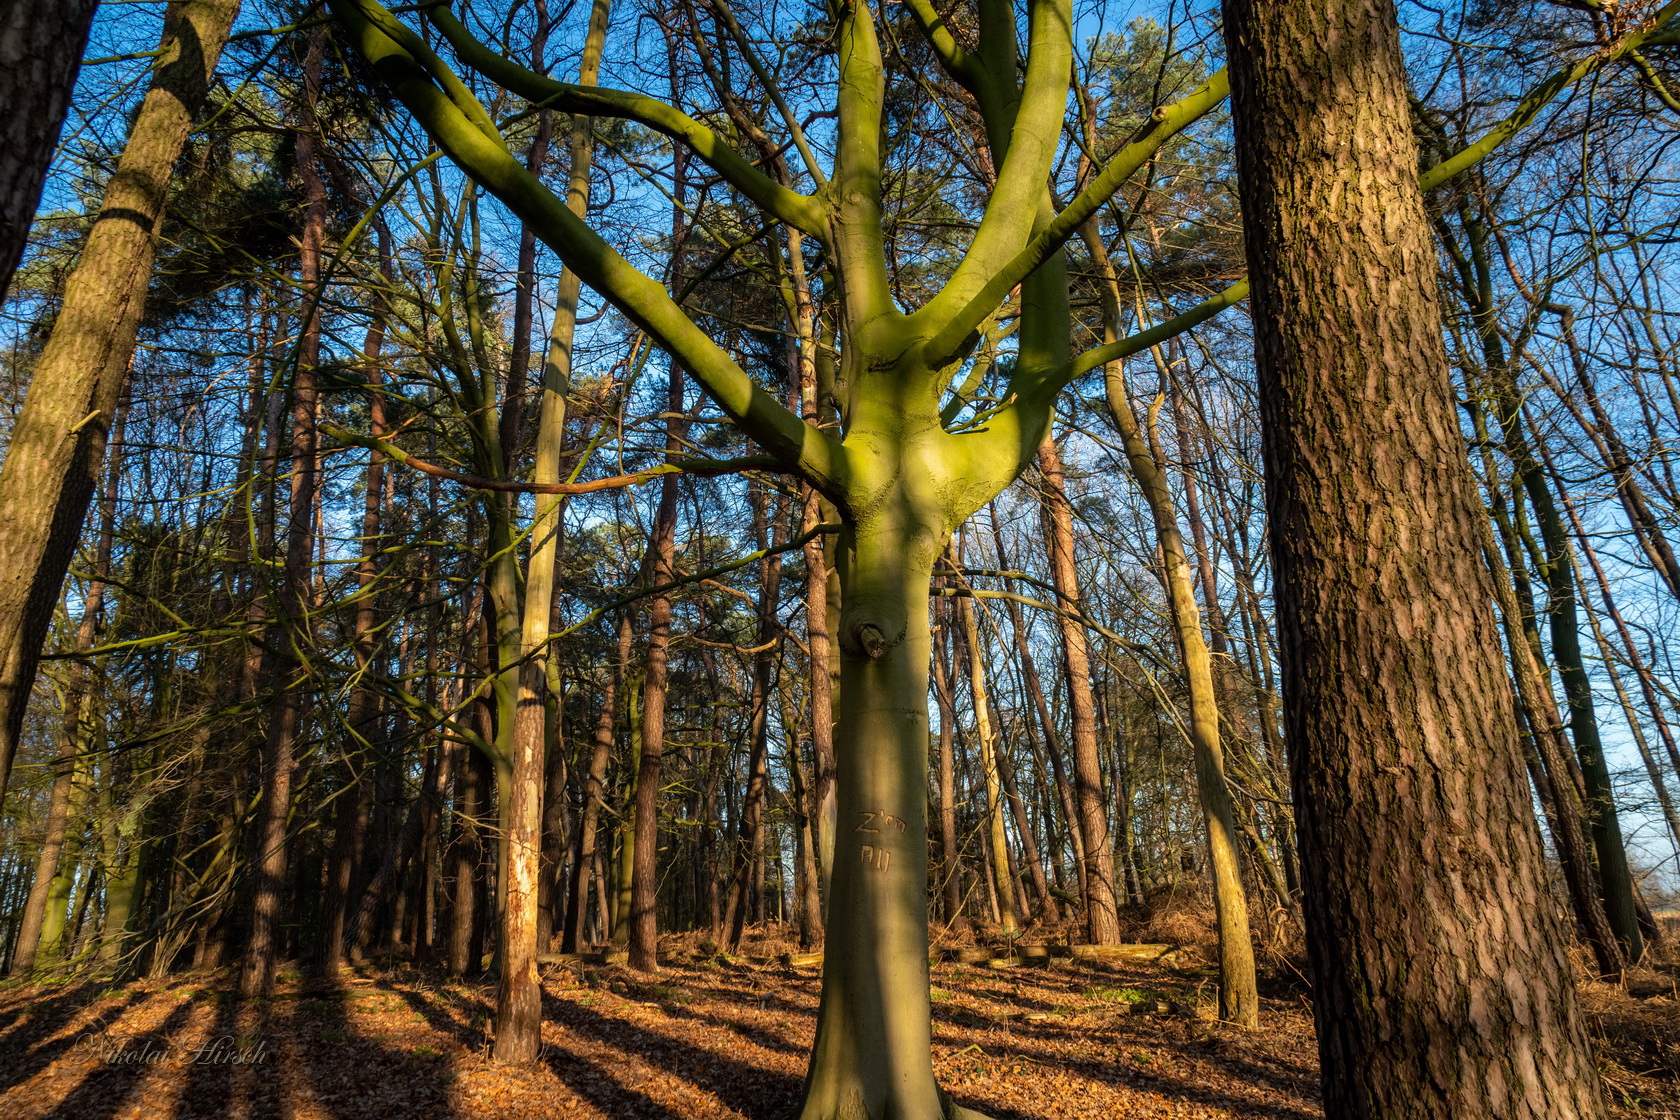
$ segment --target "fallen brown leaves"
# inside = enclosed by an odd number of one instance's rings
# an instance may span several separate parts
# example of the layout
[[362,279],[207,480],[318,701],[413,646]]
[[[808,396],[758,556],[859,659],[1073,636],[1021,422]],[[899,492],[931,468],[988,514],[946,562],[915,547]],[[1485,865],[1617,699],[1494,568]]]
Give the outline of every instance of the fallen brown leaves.
[[[543,1056],[533,1069],[509,1069],[488,1058],[493,987],[445,982],[411,970],[346,973],[337,987],[284,982],[273,1000],[242,1004],[229,996],[223,977],[185,977],[172,984],[46,986],[0,990],[0,1115],[12,1120],[189,1120],[203,1117],[362,1120],[423,1116],[430,1120],[667,1120],[787,1120],[794,1114],[816,1015],[819,980],[814,971],[735,962],[690,962],[649,978],[614,968],[548,970]],[[1048,968],[934,967],[934,1060],[942,1082],[958,1100],[999,1120],[1082,1120],[1175,1117],[1304,1120],[1319,1116],[1311,1017],[1301,999],[1267,1001],[1261,1032],[1238,1032],[1210,1020],[1211,986],[1203,974],[1153,965],[1065,961]],[[1674,1004],[1598,990],[1590,994],[1595,1033],[1620,1049],[1606,1059],[1607,1076],[1625,1116],[1676,1116],[1673,1077],[1653,1069],[1646,1039],[1672,1038]],[[1667,1024],[1668,1036],[1628,1021],[1623,1011]]]

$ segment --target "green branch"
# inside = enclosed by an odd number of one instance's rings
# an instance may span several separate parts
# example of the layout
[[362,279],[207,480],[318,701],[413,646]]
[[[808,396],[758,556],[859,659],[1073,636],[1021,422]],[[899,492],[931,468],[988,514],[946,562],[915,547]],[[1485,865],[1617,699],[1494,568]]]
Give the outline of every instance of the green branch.
[[827,235],[824,207],[816,199],[789,189],[761,172],[711,130],[672,106],[644,94],[562,82],[534,72],[484,45],[444,7],[428,11],[428,19],[439,29],[461,60],[475,71],[542,108],[550,108],[581,116],[608,117],[636,121],[688,147],[727,181],[765,211],[821,241]]
[[417,38],[404,27],[400,36],[389,29],[396,22],[376,0],[329,0],[334,13],[373,70],[456,165],[510,208],[583,280],[683,364],[736,423],[787,468],[831,496],[844,496],[845,454],[837,442],[790,412],[776,397],[759,387],[670,297],[663,286],[635,268],[513,157],[492,126],[486,131],[487,114],[436,57],[422,47],[412,51],[405,41]]

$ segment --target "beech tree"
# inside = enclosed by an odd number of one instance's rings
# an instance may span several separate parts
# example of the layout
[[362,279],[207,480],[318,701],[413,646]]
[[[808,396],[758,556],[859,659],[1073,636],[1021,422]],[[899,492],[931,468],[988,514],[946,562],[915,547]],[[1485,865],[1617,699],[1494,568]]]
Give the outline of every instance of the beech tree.
[[[962,37],[929,5],[909,5],[930,49],[977,107],[997,182],[971,241],[921,306],[905,311],[894,302],[888,276],[881,190],[885,67],[877,16],[863,3],[833,11],[837,119],[831,163],[826,167],[762,65],[753,68],[777,108],[811,194],[765,176],[708,126],[646,95],[578,87],[544,78],[484,46],[446,9],[427,16],[465,66],[537,105],[639,122],[682,144],[764,213],[822,246],[841,291],[833,332],[838,429],[823,429],[783,408],[684,314],[659,283],[637,271],[514,159],[482,104],[426,42],[372,0],[335,0],[334,11],[363,56],[450,158],[507,204],[582,278],[684,365],[735,423],[779,463],[833,501],[843,525],[838,552],[841,670],[836,755],[840,779],[824,996],[802,1115],[810,1120],[847,1115],[934,1117],[944,1109],[931,1067],[922,901],[926,887],[925,764],[929,578],[954,529],[1008,484],[1038,452],[1057,393],[1072,377],[1172,336],[1246,295],[1244,283],[1151,330],[1072,357],[1063,244],[1164,142],[1217,104],[1227,92],[1223,70],[1187,98],[1165,107],[1058,212],[1046,188],[1070,83],[1072,15],[1054,1],[1028,5],[1028,41],[1018,44],[1013,10],[984,4]],[[1020,286],[1018,351],[999,401],[968,425],[940,413],[944,390],[964,372],[987,319]],[[1531,884],[1539,866],[1533,836],[1501,752],[1500,694],[1474,710],[1496,778],[1490,795],[1508,824],[1492,864]],[[1583,1052],[1567,991],[1556,993],[1558,1073],[1574,1076]],[[1322,762],[1310,745],[1296,754],[1300,802],[1309,805]],[[1316,939],[1365,928],[1353,913],[1326,920],[1322,900],[1309,919]],[[1245,184],[1269,183],[1257,165],[1291,158],[1264,145],[1244,149]],[[1293,455],[1272,469],[1278,487],[1307,486],[1312,464]],[[1469,165],[1515,129],[1513,125],[1433,171],[1439,178]],[[1465,471],[1455,458],[1439,493],[1450,509],[1463,509]],[[1252,71],[1274,81],[1300,63],[1292,54],[1263,55]],[[1482,576],[1469,572],[1455,584],[1485,618]],[[1550,967],[1556,932],[1542,924],[1532,969]],[[1339,881],[1318,863],[1329,840],[1314,839],[1312,870],[1352,891],[1353,871]],[[1272,219],[1256,193],[1250,223],[1295,221],[1293,204]],[[1381,324],[1390,313],[1367,291],[1357,313]],[[1369,626],[1374,599],[1347,605],[1351,626]],[[1283,516],[1275,540],[1282,559],[1298,529]],[[1370,455],[1356,430],[1331,455]],[[1302,697],[1291,716],[1297,737],[1310,734],[1301,714],[1318,702]],[[1386,104],[1402,105],[1403,75],[1393,72]],[[1274,269],[1263,241],[1250,240],[1250,259]],[[1543,93],[1540,103],[1590,68],[1577,68]],[[1292,697],[1302,669],[1286,656]],[[1482,798],[1480,775],[1472,769],[1462,779]],[[719,4],[718,18],[739,38],[732,14]],[[1327,657],[1341,647],[1315,629]],[[1336,616],[1304,610],[1315,626]],[[1415,173],[1394,189],[1418,191]]]
[[[1239,128],[1232,176],[1224,72],[1186,34],[1142,21],[1079,44],[1085,18],[1060,0],[732,8],[723,0],[589,6],[333,4],[232,41],[287,60],[219,102],[180,163],[148,297],[193,319],[141,336],[126,454],[109,469],[102,519],[61,595],[29,716],[0,848],[0,962],[17,975],[163,976],[237,960],[251,994],[304,960],[323,984],[373,958],[496,978],[495,1058],[525,1065],[542,1051],[544,954],[590,952],[648,974],[689,955],[824,947],[825,980],[802,1120],[961,1117],[936,1078],[929,964],[952,946],[1133,938],[1179,907],[1212,907],[1222,1031],[1258,1022],[1254,935],[1309,938],[1332,1116],[1598,1114],[1531,803],[1530,781],[1600,973],[1616,976],[1642,937],[1635,869],[1656,823],[1679,838],[1669,648],[1674,385],[1663,280],[1621,204],[1538,227],[1486,180],[1458,175],[1494,151],[1589,151],[1594,132],[1522,131],[1576,85],[1605,76],[1618,108],[1662,100],[1671,8],[1640,20],[1572,10],[1596,44],[1504,75],[1491,104],[1404,73],[1393,12],[1379,0],[1315,0],[1305,9],[1234,0],[1227,16]],[[44,337],[79,226],[42,225],[12,323]],[[270,198],[275,245],[195,209],[225,172]],[[64,371],[58,331],[19,431],[54,433],[33,411]],[[1607,308],[1568,270],[1627,268]],[[238,266],[210,275],[179,253],[217,240]],[[100,167],[114,154],[85,139],[65,162]],[[44,508],[26,492],[0,512],[21,526]],[[21,579],[42,607],[50,564]]]
[[[838,136],[831,168],[822,168],[792,113],[784,117],[816,194],[802,194],[763,175],[701,123],[644,95],[582,88],[544,78],[485,48],[448,12],[430,16],[464,62],[527,99],[574,113],[628,117],[682,142],[760,208],[823,246],[841,281],[835,389],[841,428],[826,432],[785,409],[682,313],[662,286],[634,269],[512,157],[483,107],[427,44],[377,4],[346,0],[333,8],[359,51],[447,153],[530,224],[566,264],[677,358],[742,429],[780,463],[833,501],[844,524],[839,551],[841,695],[835,747],[840,780],[822,1010],[802,1114],[811,1120],[854,1114],[932,1118],[945,1113],[932,1068],[923,899],[927,881],[926,778],[929,579],[953,530],[1014,478],[1038,451],[1057,391],[1080,370],[1070,357],[1068,299],[1061,246],[1076,229],[1162,142],[1211,108],[1224,94],[1222,75],[1172,107],[1121,152],[1069,210],[1056,215],[1046,188],[1070,80],[1072,16],[1065,3],[1035,3],[1028,48],[1018,55],[1013,11],[982,9],[977,53],[960,47],[930,7],[918,11],[930,43],[979,104],[999,181],[971,246],[932,300],[909,314],[893,306],[884,253],[880,191],[884,64],[875,15],[863,4],[836,12]],[[941,391],[963,367],[980,326],[1017,283],[1023,286],[1020,349],[1007,403],[976,429],[951,431],[940,418]],[[1121,356],[1138,344],[1125,340],[1084,361]]]

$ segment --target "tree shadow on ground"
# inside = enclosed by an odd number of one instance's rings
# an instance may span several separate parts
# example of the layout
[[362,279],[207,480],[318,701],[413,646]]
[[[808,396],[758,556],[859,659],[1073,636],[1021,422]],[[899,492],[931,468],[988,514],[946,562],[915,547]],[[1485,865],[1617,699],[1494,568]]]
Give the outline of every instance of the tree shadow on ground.
[[[79,1036],[90,1042],[75,1049],[77,1063],[84,1071],[79,1081],[46,1116],[52,1120],[110,1120],[124,1107],[156,1069],[152,1056],[156,1054],[159,1064],[172,1060],[169,1038],[188,1023],[193,1009],[188,1002],[174,1008],[157,1027],[130,1035],[123,1032],[121,1018],[114,1020],[99,1035],[87,1034]],[[124,1054],[137,1058],[132,1064],[125,1060]]]
[[[1189,1104],[1239,1109],[1246,1120],[1320,1120],[1320,1114],[1306,1109],[1241,1099],[1165,1070],[1137,1070],[1111,1059],[1098,1060],[1076,1057],[1054,1050],[1027,1045],[1031,1036],[1018,1035],[1014,1045],[991,1054],[999,1062],[1021,1059],[1053,1066],[1064,1073],[1124,1088],[1139,1088]],[[1316,1101],[1317,1082],[1312,1078],[1310,1085],[1277,1069],[1275,1062],[1264,1063],[1248,1057],[1237,1057],[1227,1052],[1217,1056],[1217,1063],[1229,1073],[1231,1080],[1247,1085],[1265,1084]],[[1174,1043],[1154,1037],[1148,1043],[1159,1048],[1178,1050]]]
[[79,985],[58,997],[30,1005],[0,1037],[0,1093],[31,1079],[54,1061],[68,1054],[84,1036],[107,1028],[150,995],[145,992],[130,992],[118,1006],[100,1011],[92,1021],[78,1030],[65,1033],[72,1020],[109,989],[102,984],[88,983]]
[[750,1120],[783,1120],[795,1110],[804,1087],[798,1078],[738,1062],[692,1044],[598,1012],[574,1002],[559,1000],[544,994],[544,1018],[589,1038],[633,1055],[710,1094]]
[[386,980],[367,985],[346,985],[340,975],[314,981],[301,992],[287,1015],[286,1073],[296,1073],[297,1089],[305,1090],[315,1106],[332,1117],[355,1120],[371,1116],[423,1116],[433,1120],[452,1120],[459,1115],[450,1089],[460,1072],[456,1059],[427,1045],[409,1048],[357,1028],[350,1008],[355,1000],[394,997],[408,1004],[407,993]]

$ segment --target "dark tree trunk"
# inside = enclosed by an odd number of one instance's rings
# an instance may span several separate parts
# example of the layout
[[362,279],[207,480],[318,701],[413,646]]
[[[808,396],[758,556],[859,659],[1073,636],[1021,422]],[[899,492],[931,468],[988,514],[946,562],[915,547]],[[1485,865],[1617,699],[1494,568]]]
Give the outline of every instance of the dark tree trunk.
[[96,0],[11,0],[0,14],[0,116],[0,299],[4,296],[27,243],[27,237],[40,198],[45,175],[55,151],[96,7]]
[[1247,258],[1253,279],[1259,394],[1287,720],[1326,1115],[1330,1120],[1459,1116],[1564,1120],[1605,1114],[1578,1008],[1563,934],[1550,903],[1476,523],[1479,512],[1456,418],[1439,318],[1435,250],[1423,208],[1396,16],[1390,0],[1316,0],[1295,4],[1224,0]]
[[[562,937],[562,952],[578,952],[588,942],[586,920],[589,910],[589,887],[592,875],[598,879],[599,814],[604,802],[604,783],[614,738],[618,693],[628,669],[633,633],[630,617],[627,610],[620,618],[614,665],[602,694],[599,716],[593,735],[591,760],[587,774],[577,842],[573,860],[568,918]],[[602,908],[599,919],[604,923],[607,915]]]
[[[654,595],[649,606],[648,660],[643,686],[642,742],[635,788],[635,824],[629,923],[629,966],[643,972],[657,971],[657,874],[659,790],[663,756],[668,683],[668,660],[673,604],[670,590]],[[679,492],[677,475],[669,474],[662,479],[660,499],[649,542],[649,563],[643,566],[651,584],[663,585],[675,580],[675,535]],[[673,455],[680,453],[684,380],[680,368],[673,365],[669,374],[667,452]]]
[[311,604],[311,579],[318,472],[316,414],[318,399],[315,367],[319,359],[322,330],[313,302],[318,298],[327,213],[326,191],[320,175],[316,113],[326,29],[312,31],[304,64],[302,101],[295,130],[297,166],[307,206],[300,239],[299,282],[305,303],[292,390],[292,474],[281,602],[282,608],[272,682],[278,697],[268,723],[263,752],[263,792],[259,812],[250,922],[239,987],[244,996],[266,995],[272,986],[280,938],[283,885],[287,878],[286,830],[294,765],[293,748],[304,716],[306,668],[298,651],[305,645],[306,618]]

